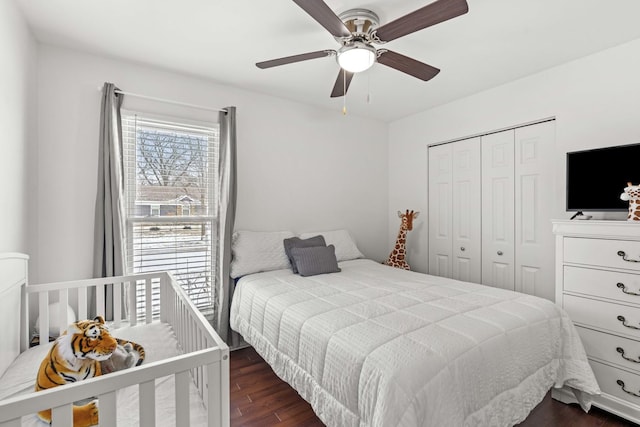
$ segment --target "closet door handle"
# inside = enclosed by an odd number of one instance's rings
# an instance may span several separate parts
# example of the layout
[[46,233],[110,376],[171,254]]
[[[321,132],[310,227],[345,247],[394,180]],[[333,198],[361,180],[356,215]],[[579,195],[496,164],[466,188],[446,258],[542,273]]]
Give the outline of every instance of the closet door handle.
[[502,256],[503,255],[503,251],[499,251],[501,250],[497,251],[497,255]]
[[634,296],[640,296],[640,293],[636,293],[628,291],[627,290],[626,286],[622,283],[621,284],[620,282],[616,284],[617,287],[622,290],[623,293]]
[[625,388],[625,384],[624,383],[622,380],[617,380],[616,382],[621,388],[624,392],[631,395],[636,397],[640,397],[640,394],[634,393],[636,392],[629,391]]
[[460,250],[464,252],[466,249],[465,247],[460,247]]
[[623,326],[625,326],[625,327],[637,330],[640,330],[640,327],[633,326],[626,323],[626,320],[624,316],[619,315],[617,318],[618,321],[622,322]]
[[617,347],[616,350],[619,354],[620,352],[621,357],[626,360],[635,363],[640,363],[640,356],[637,361],[636,359],[625,356],[625,351],[623,348],[619,347]]
[[631,259],[627,258],[627,254],[623,251],[619,251],[618,250],[617,255],[621,257],[624,261],[637,263],[640,262],[640,260],[635,259]]

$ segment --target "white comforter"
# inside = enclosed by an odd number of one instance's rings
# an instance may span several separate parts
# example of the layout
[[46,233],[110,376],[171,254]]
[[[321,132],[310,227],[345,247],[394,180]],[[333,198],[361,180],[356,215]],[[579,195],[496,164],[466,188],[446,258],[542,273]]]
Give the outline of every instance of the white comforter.
[[568,386],[579,391],[576,395],[585,411],[590,407],[591,396],[600,392],[574,326],[564,311],[550,301],[519,293],[391,268],[368,260],[355,260],[341,263],[342,272],[303,278],[286,269],[246,276],[238,282],[231,309],[231,326],[264,357],[278,375],[293,386],[312,406],[320,418],[329,426],[508,426],[522,421],[552,387]]

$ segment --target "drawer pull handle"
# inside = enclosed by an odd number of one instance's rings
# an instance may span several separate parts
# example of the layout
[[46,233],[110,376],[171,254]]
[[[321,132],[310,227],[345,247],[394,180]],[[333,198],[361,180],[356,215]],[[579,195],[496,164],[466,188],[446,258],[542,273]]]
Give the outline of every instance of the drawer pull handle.
[[637,361],[636,359],[625,356],[625,351],[623,348],[619,347],[617,347],[616,350],[619,354],[620,353],[622,358],[631,362],[638,363],[640,363],[640,356]]
[[621,380],[617,380],[616,383],[621,387],[624,392],[631,395],[636,397],[640,397],[640,394],[635,393],[626,389],[625,386],[624,382]]
[[623,326],[633,329],[640,330],[640,327],[638,327],[631,325],[627,324],[626,321],[625,317],[624,317],[620,315],[616,317],[618,321],[622,322]]
[[617,287],[621,289],[623,293],[634,296],[640,296],[640,293],[636,293],[628,291],[627,290],[626,286],[622,283],[621,284],[620,282],[616,284]]
[[628,259],[626,253],[623,251],[618,251],[617,254],[618,256],[622,257],[623,260],[629,262],[633,262],[635,263],[640,262],[640,260],[630,259]]

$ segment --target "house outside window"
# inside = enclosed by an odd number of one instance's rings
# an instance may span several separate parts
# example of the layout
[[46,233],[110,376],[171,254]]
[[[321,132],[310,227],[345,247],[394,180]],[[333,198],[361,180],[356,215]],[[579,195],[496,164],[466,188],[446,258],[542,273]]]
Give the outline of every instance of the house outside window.
[[[207,314],[212,312],[217,238],[215,234],[217,217],[218,159],[219,137],[217,124],[194,123],[184,120],[160,118],[140,113],[122,111],[125,170],[125,195],[127,202],[127,272],[138,273],[170,270],[197,307]],[[153,285],[154,316],[159,310],[159,284]],[[145,299],[144,289],[139,289],[137,297],[139,308]]]

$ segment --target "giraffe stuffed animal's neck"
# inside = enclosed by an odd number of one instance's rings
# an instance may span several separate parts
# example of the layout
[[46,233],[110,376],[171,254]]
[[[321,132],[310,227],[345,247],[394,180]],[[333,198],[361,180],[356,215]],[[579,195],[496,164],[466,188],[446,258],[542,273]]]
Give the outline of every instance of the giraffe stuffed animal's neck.
[[401,219],[401,226],[393,249],[388,258],[384,263],[389,266],[410,270],[410,267],[406,260],[406,236],[408,231],[412,230],[413,219],[418,216],[419,212],[416,212],[407,210],[405,213],[398,211],[398,215]]

